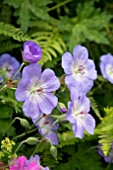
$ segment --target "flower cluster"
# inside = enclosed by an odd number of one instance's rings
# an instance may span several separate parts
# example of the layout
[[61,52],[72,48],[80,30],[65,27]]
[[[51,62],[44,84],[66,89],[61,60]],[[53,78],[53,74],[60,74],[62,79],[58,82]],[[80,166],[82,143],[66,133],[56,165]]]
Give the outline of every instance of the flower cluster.
[[0,156],[0,160],[4,159],[4,157],[13,158],[11,157],[16,157],[16,154],[13,153],[13,148],[15,144],[15,142],[11,140],[7,137],[5,139],[1,141],[1,147]]
[[32,155],[28,161],[27,158],[24,156],[20,156],[16,159],[12,159],[11,163],[10,164],[9,170],[49,170],[49,168],[47,167],[44,168],[44,167],[40,165],[40,159],[38,155],[36,155],[33,157]]
[[[65,73],[65,83],[69,89],[71,101],[68,102],[68,110],[63,103],[59,102],[57,97],[53,92],[59,89],[60,85],[59,78],[55,74],[53,70],[48,68],[42,71],[41,65],[37,63],[42,57],[42,51],[39,45],[32,41],[26,41],[23,46],[23,61],[29,64],[23,68],[21,78],[18,83],[15,93],[16,100],[20,102],[24,102],[22,108],[24,115],[31,118],[33,123],[35,124],[41,136],[45,139],[49,141],[51,145],[58,145],[58,137],[55,131],[58,129],[59,125],[57,121],[55,122],[51,115],[50,115],[55,107],[58,107],[58,110],[64,115],[63,120],[65,116],[65,121],[69,121],[72,125],[72,129],[74,133],[75,137],[82,139],[85,131],[92,135],[94,134],[94,129],[96,125],[95,119],[93,117],[90,113],[90,101],[87,94],[92,88],[97,77],[97,70],[96,72],[94,61],[88,58],[88,51],[86,47],[78,45],[73,49],[73,54],[65,52],[62,57],[62,67]],[[16,159],[12,159],[10,166],[10,170],[49,170],[49,168],[41,166],[39,155],[34,155],[36,156],[31,156],[29,160],[24,156],[20,156]],[[8,54],[3,54],[0,58],[0,67],[5,73],[9,80],[16,79],[19,77],[20,73],[18,71],[20,65],[18,61],[13,57]],[[101,56],[100,69],[103,76],[105,78],[113,84],[113,56],[110,54],[108,54]],[[2,142],[1,148],[3,149],[5,148],[8,152],[12,152],[12,146],[15,144],[7,138]],[[100,149],[99,152],[104,158],[108,162],[112,161],[111,160],[112,155],[110,151],[110,156],[105,157]],[[3,77],[1,74],[0,79],[3,84]],[[1,157],[3,157],[5,153],[0,152]]]
[[72,124],[73,132],[74,130],[74,135],[79,138],[83,138],[83,134],[84,130],[85,130],[91,134],[95,133],[94,132],[95,125],[95,121],[93,117],[88,113],[90,109],[90,103],[89,99],[85,96],[93,86],[93,79],[94,81],[97,77],[97,72],[95,69],[95,65],[93,61],[94,60],[88,59],[88,52],[86,48],[80,45],[78,45],[74,48],[73,53],[73,55],[72,56],[69,52],[65,52],[62,57],[62,66],[66,75],[65,82],[70,90],[71,95],[71,99],[72,101],[68,103],[68,109],[67,113],[66,118]]
[[72,56],[69,52],[65,52],[62,57],[62,66],[66,75],[65,82],[70,90],[72,86],[73,87],[74,87],[80,91],[85,92],[83,93],[88,93],[92,87],[93,85],[93,79],[94,81],[97,77],[97,71],[95,69],[95,65],[93,61],[94,60],[88,59],[88,52],[86,48],[80,45],[78,45],[74,48]]

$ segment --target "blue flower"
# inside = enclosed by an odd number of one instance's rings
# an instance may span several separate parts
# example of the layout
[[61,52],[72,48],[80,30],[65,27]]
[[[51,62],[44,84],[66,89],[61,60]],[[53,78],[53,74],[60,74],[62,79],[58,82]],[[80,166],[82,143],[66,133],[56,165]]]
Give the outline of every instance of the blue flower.
[[100,66],[101,72],[104,78],[105,78],[110,82],[113,84],[113,56],[110,54],[105,54],[107,55],[103,55],[100,57],[101,63],[100,61]]
[[34,63],[38,62],[42,57],[42,52],[41,48],[38,44],[34,42],[29,40],[30,41],[25,42],[23,46],[23,60],[27,62]]
[[49,138],[51,141],[53,145],[58,145],[58,137],[56,133],[54,131],[58,129],[59,125],[58,123],[56,124],[52,127],[52,125],[54,122],[54,120],[49,116],[45,116],[41,118],[41,121],[40,119],[36,125],[38,128],[39,133],[43,136],[44,134],[45,136],[45,138]]
[[45,69],[42,73],[41,68],[41,67],[39,64],[33,63],[28,66],[24,67],[22,74],[22,77],[18,84],[15,94],[17,100],[21,102],[24,101],[23,107],[23,111],[25,115],[30,117],[33,119],[38,119],[41,115],[46,114],[50,114],[55,107],[57,106],[58,100],[57,98],[52,92],[57,90],[60,86],[60,84],[59,80],[55,75],[54,71],[53,71],[50,69]]
[[78,45],[74,48],[73,53],[73,55],[72,56],[69,52],[65,52],[62,57],[62,66],[66,75],[65,82],[70,90],[71,87],[75,87],[81,91],[85,93],[89,92],[93,85],[93,79],[94,81],[97,77],[97,71],[95,69],[95,65],[93,61],[94,60],[88,59],[88,52],[86,48],[80,45]]
[[[0,57],[0,67],[5,73],[8,78],[11,78],[16,72],[19,68],[20,67],[20,63],[15,59],[17,58],[15,58],[10,55],[6,53],[4,55],[3,53]],[[18,74],[15,78],[15,79],[19,77],[20,74]]]
[[68,103],[68,110],[66,115],[66,119],[72,124],[72,127],[75,137],[81,138],[82,139],[84,134],[84,130],[86,130],[88,133],[93,134],[94,134],[95,123],[95,119],[88,113],[90,110],[90,102],[88,98],[82,93],[79,92],[72,87],[71,90],[71,100],[73,101],[69,102]]

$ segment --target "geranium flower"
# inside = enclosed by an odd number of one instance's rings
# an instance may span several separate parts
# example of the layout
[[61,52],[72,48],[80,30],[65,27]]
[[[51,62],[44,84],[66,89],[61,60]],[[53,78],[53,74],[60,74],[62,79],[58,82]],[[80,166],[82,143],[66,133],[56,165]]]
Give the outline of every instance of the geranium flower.
[[[16,59],[17,58],[15,58],[10,55],[6,53],[4,55],[3,53],[0,57],[0,68],[5,72],[7,77],[10,78],[14,75],[19,68],[20,64],[19,63]],[[15,79],[18,78],[19,74],[17,74],[17,77],[16,75]],[[0,80],[2,79],[1,77]]]
[[75,137],[81,138],[82,140],[84,133],[84,131],[85,129],[88,133],[93,134],[94,134],[95,123],[95,119],[88,113],[90,110],[90,102],[89,100],[84,94],[80,93],[72,87],[71,90],[71,99],[72,101],[68,103],[68,110],[66,115],[66,119],[72,124],[72,127]]
[[23,46],[23,60],[27,62],[34,63],[38,62],[42,57],[42,52],[41,48],[38,44],[34,42],[29,40],[30,41],[25,42]]
[[59,79],[56,77],[54,72],[50,69],[45,69],[41,74],[41,66],[38,64],[33,63],[35,64],[31,64],[28,66],[24,67],[22,74],[22,77],[18,84],[15,94],[17,100],[21,102],[24,101],[23,107],[23,111],[25,115],[30,117],[33,119],[38,119],[43,113],[46,114],[50,114],[52,111],[57,105],[58,101],[57,97],[54,94],[50,93],[58,89],[60,85]]
[[110,54],[105,54],[107,55],[103,55],[100,57],[101,63],[100,61],[100,66],[101,72],[104,78],[105,78],[113,84],[113,56]]
[[38,128],[39,133],[43,136],[44,134],[45,136],[45,138],[49,138],[51,141],[53,145],[58,145],[58,137],[56,133],[54,131],[58,129],[59,126],[58,123],[56,124],[51,128],[51,127],[54,122],[54,120],[49,116],[45,116],[41,118],[36,125]]
[[93,79],[94,81],[97,77],[97,71],[95,69],[95,65],[93,61],[94,60],[88,59],[88,52],[86,48],[80,45],[78,45],[74,48],[72,56],[69,52],[65,52],[62,57],[62,66],[66,75],[65,82],[70,90],[71,86],[75,87],[80,90],[78,91],[83,91],[85,93],[89,92],[93,85]]

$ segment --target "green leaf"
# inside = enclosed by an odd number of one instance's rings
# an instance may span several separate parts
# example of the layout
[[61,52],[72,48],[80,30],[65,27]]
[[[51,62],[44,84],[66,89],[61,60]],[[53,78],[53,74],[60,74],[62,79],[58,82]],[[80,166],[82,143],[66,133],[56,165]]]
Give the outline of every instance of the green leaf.
[[[7,119],[9,118],[5,119],[0,119],[0,132],[2,132],[3,134],[7,131],[7,127],[8,129],[10,122],[11,124],[11,119]],[[9,133],[9,132],[8,131],[8,133]]]
[[10,118],[9,117],[11,118],[12,116],[12,114],[14,110],[10,107],[6,105],[0,105],[0,119]]

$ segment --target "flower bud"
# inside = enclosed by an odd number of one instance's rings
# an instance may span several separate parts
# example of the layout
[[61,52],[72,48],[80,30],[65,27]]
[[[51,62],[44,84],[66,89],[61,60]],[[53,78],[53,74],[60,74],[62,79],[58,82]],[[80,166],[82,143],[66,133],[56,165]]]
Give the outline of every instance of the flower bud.
[[64,104],[60,102],[58,104],[58,110],[59,108],[60,112],[65,113],[67,112],[67,110]]
[[25,62],[34,63],[38,62],[42,57],[42,52],[41,48],[38,44],[34,42],[29,40],[30,41],[25,42],[23,46],[23,59]]
[[30,145],[34,145],[37,144],[38,140],[36,137],[28,137],[25,141],[26,143]]
[[50,150],[51,153],[53,157],[57,160],[57,148],[55,146],[51,145]]
[[19,118],[21,125],[26,128],[30,128],[30,124],[29,123],[26,119],[20,118]]

